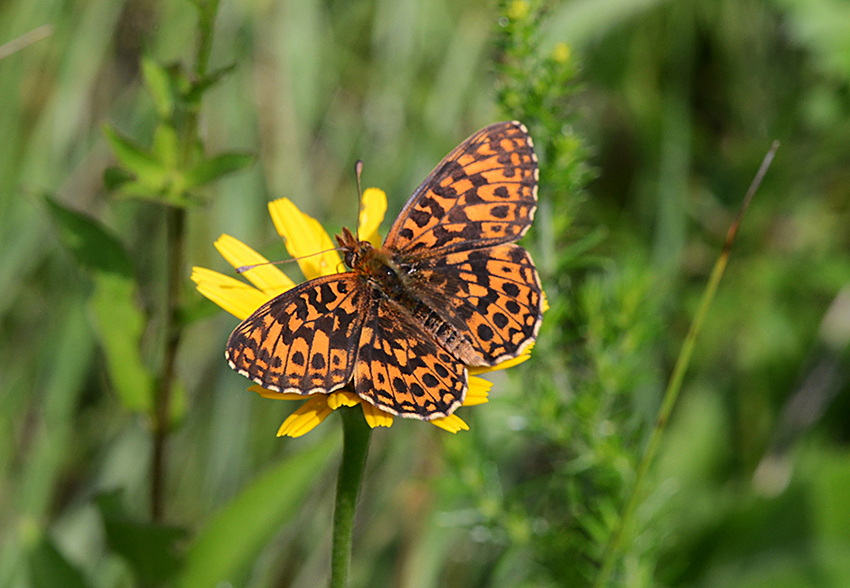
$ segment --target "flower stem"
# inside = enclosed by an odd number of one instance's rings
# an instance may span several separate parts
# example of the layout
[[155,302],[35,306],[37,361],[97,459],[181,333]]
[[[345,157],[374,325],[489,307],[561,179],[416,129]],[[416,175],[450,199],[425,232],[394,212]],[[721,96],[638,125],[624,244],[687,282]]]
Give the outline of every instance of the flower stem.
[[353,524],[357,501],[368,452],[371,430],[365,420],[359,407],[341,407],[336,411],[342,413],[343,427],[343,453],[338,476],[335,509],[334,514],[330,588],[344,588],[347,584],[347,580],[350,564],[353,533]]

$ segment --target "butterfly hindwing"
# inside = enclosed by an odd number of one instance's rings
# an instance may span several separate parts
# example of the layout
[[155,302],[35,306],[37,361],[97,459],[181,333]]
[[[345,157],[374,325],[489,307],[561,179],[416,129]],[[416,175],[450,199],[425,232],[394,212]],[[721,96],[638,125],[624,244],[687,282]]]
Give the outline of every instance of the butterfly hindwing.
[[528,253],[520,246],[508,244],[490,248],[458,252],[439,258],[429,258],[402,268],[410,274],[411,288],[428,307],[433,309],[470,344],[478,357],[469,364],[491,366],[519,355],[536,338],[542,319],[542,292],[536,270]]
[[319,392],[330,392],[341,387],[351,379],[354,368],[357,344],[362,326],[366,299],[360,281],[354,273],[344,273],[310,280],[282,294],[263,305],[233,331],[227,343],[226,356],[232,368],[264,387],[275,391],[308,394]]
[[355,391],[362,398],[381,409],[400,416],[428,420],[451,414],[463,401],[467,388],[467,375],[465,366],[438,344],[431,335],[391,301],[379,298],[374,303],[367,316],[362,329],[355,373]]

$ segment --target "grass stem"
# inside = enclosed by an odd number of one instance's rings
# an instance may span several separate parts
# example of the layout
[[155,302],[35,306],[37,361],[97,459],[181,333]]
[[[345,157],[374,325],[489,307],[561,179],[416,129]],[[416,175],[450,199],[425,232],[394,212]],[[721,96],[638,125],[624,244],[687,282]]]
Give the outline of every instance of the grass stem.
[[595,588],[602,588],[607,585],[620,552],[625,531],[631,524],[636,508],[642,497],[642,486],[660,445],[661,440],[681,389],[683,379],[690,362],[697,337],[701,330],[717,291],[718,286],[727,266],[732,246],[737,235],[743,216],[750,205],[754,195],[772,161],[779,146],[779,142],[775,140],[763,161],[746,194],[739,210],[728,230],[722,250],[715,263],[698,309],[684,341],[667,387],[654,425],[642,457],[637,469],[633,486],[620,520],[606,548],[601,568],[594,584]]

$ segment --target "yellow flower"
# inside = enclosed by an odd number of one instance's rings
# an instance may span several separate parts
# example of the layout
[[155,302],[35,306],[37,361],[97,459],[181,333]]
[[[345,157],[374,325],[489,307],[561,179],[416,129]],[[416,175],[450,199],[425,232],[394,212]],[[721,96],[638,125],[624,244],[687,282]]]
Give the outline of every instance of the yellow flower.
[[[215,247],[234,268],[256,266],[241,273],[253,286],[229,276],[202,267],[194,267],[191,277],[200,293],[241,320],[246,318],[267,301],[296,285],[292,280],[253,249],[229,235],[223,234],[215,243]],[[268,203],[272,220],[290,255],[296,259],[306,279],[335,274],[345,269],[330,237],[316,220],[303,213],[288,199],[284,198]],[[392,426],[393,415],[361,400],[355,393],[342,389],[329,394],[313,394],[285,420],[278,431],[277,436],[299,437],[313,429],[338,407],[360,404],[369,427]],[[378,229],[386,210],[386,195],[381,189],[369,188],[363,193],[359,227],[359,237],[379,247],[381,242]],[[530,356],[529,350],[518,358],[505,362],[494,368],[471,368],[466,397],[463,406],[487,403],[491,383],[473,375],[517,365]],[[453,414],[428,422],[453,433],[470,428],[460,417]],[[305,395],[272,391],[255,384],[247,388],[266,398],[305,401]]]
[[562,64],[567,62],[570,58],[571,54],[570,48],[567,44],[563,42],[559,42],[554,46],[552,54],[552,58],[557,62]]
[[514,0],[509,6],[507,12],[508,17],[512,20],[517,21],[525,19],[528,15],[531,7],[527,1],[523,0]]

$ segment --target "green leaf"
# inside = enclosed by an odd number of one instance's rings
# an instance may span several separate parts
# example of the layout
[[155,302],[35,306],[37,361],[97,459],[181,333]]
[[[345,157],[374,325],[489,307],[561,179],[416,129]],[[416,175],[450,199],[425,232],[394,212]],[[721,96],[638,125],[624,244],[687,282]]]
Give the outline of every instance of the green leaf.
[[254,155],[245,153],[230,152],[202,161],[185,175],[186,188],[189,189],[204,185],[223,176],[245,168],[253,163],[254,159]]
[[36,588],[54,588],[60,586],[64,588],[87,588],[88,585],[81,571],[70,563],[58,550],[46,534],[38,542],[30,552],[28,558],[31,587]]
[[211,588],[229,580],[254,561],[266,544],[297,512],[305,497],[311,490],[338,443],[334,436],[283,460],[256,478],[227,506],[214,516],[193,542],[186,556],[185,566],[175,585],[187,588]]
[[172,92],[169,74],[163,66],[149,57],[144,56],[141,63],[143,76],[145,80],[146,86],[154,102],[157,113],[160,119],[169,119],[174,111],[174,97]]
[[155,202],[162,204],[163,198],[160,188],[155,188],[135,180],[131,180],[120,185],[119,197],[133,198]]
[[224,77],[232,72],[235,68],[237,64],[233,63],[226,66],[210,72],[203,78],[191,87],[190,91],[185,95],[185,100],[190,103],[199,103],[202,95],[208,89],[220,81]]
[[62,242],[74,255],[80,264],[86,268],[102,272],[118,274],[126,278],[131,278],[133,274],[131,262],[121,242],[104,226],[95,219],[64,206],[48,195],[44,196],[59,232],[59,237]]
[[[118,196],[128,198],[133,198],[183,208],[192,208],[204,204],[204,199],[198,196],[185,191],[181,192],[177,192],[172,189],[165,193],[156,192],[150,187],[136,181],[132,181],[122,185]],[[183,177],[175,174],[175,179],[180,181]]]
[[178,546],[184,541],[188,534],[184,528],[135,520],[124,511],[121,501],[121,490],[99,496],[97,502],[104,524],[108,544],[111,550],[125,558],[133,569],[141,585],[160,585],[174,575],[180,567],[181,555]]
[[108,167],[104,172],[104,180],[105,188],[109,191],[113,191],[117,190],[127,183],[133,181],[133,175],[124,169],[116,166]]
[[103,131],[113,150],[117,159],[127,170],[135,175],[139,182],[151,187],[155,191],[159,191],[166,183],[168,172],[163,165],[155,156],[129,140],[119,135],[109,125],[104,125]]
[[136,287],[132,280],[106,273],[96,273],[94,277],[94,289],[88,302],[92,323],[100,345],[104,353],[109,379],[123,406],[130,411],[149,414],[153,411],[155,379],[143,362],[140,352],[140,343],[145,325],[145,317],[135,302]]
[[166,122],[160,122],[156,128],[154,134],[152,150],[155,157],[157,157],[165,169],[169,170],[173,170],[177,167],[178,153],[178,139],[177,132],[171,124]]
[[122,403],[128,410],[149,413],[153,405],[153,377],[143,363],[139,350],[146,319],[135,301],[136,288],[131,262],[119,240],[104,226],[92,218],[64,207],[49,196],[44,196],[59,231],[60,240],[74,255],[80,265],[93,272],[94,287],[87,303],[91,322],[105,356],[109,377]]

